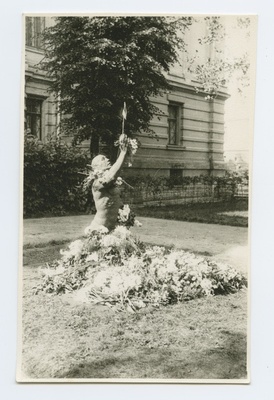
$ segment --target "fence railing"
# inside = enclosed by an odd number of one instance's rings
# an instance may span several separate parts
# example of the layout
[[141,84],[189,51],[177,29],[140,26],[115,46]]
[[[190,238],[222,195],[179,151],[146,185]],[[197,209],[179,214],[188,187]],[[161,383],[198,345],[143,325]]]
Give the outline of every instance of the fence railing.
[[177,185],[171,188],[167,186],[163,186],[153,190],[148,187],[139,187],[134,189],[124,188],[122,196],[124,202],[139,205],[154,205],[185,204],[210,202],[231,201],[237,198],[248,198],[248,183],[240,184],[231,183],[219,184],[202,183],[198,182],[199,183],[191,183],[181,186]]

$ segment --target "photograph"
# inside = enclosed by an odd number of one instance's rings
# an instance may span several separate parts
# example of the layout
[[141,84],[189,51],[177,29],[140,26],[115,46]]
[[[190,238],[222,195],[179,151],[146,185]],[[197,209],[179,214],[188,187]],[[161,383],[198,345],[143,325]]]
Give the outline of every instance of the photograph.
[[252,164],[255,99],[257,16],[249,14],[57,14],[29,13],[23,15],[23,44],[21,96],[21,195],[19,280],[18,285],[18,336],[16,381],[24,383],[206,383],[249,384],[250,380],[250,210],[252,187]]

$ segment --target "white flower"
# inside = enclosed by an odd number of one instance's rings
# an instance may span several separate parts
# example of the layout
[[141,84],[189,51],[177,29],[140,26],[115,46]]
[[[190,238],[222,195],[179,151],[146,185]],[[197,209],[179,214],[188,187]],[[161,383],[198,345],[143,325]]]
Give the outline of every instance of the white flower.
[[68,250],[60,250],[61,255],[62,255],[65,260],[71,258],[69,257],[74,257],[77,259],[81,257],[82,252],[84,244],[81,239],[75,241],[70,243],[69,248]]
[[200,285],[204,291],[207,296],[212,294],[212,284],[210,280],[206,278],[205,278],[201,280]]
[[164,280],[165,279],[167,275],[167,271],[166,266],[162,265],[158,265],[156,271],[157,277],[162,280]]
[[118,221],[121,222],[126,222],[128,219],[128,215],[126,213],[125,214],[121,208],[118,212]]
[[136,153],[138,149],[138,143],[136,139],[129,139],[129,144],[131,151],[132,154],[136,154]]
[[161,265],[163,265],[163,264],[165,260],[164,258],[160,258],[156,256],[157,257],[152,258],[150,265],[150,267],[157,267]]
[[131,271],[135,270],[139,268],[139,269],[143,267],[143,260],[137,256],[136,255],[132,255],[127,261],[125,264],[124,262],[124,264],[127,269],[127,271]]
[[126,222],[129,218],[130,213],[130,209],[129,204],[128,206],[127,204],[122,207],[124,208],[119,209],[118,216],[118,220],[121,222]]
[[178,272],[178,270],[176,266],[176,264],[174,260],[167,260],[166,265],[166,270],[169,274],[173,274]]
[[207,262],[206,261],[205,259],[203,262],[201,262],[198,264],[199,270],[201,273],[206,274],[209,272],[209,267]]
[[119,238],[113,235],[106,235],[101,239],[101,243],[102,247],[109,247],[118,246],[120,245],[120,241]]
[[137,275],[131,274],[132,275],[127,275],[123,274],[122,276],[123,280],[123,284],[124,290],[128,290],[133,288],[137,288],[141,285],[141,281],[142,281],[140,276],[136,274]]
[[146,255],[152,258],[157,257],[163,257],[163,256],[165,249],[164,247],[156,246],[151,246],[153,247],[148,247],[145,252]]
[[96,252],[92,252],[86,259],[87,263],[89,261],[93,261],[98,262],[98,253]]
[[106,270],[101,270],[103,271],[99,271],[96,275],[93,282],[94,286],[100,288],[104,287],[110,279],[109,272]]
[[78,239],[78,240],[71,242],[69,246],[70,251],[73,255],[77,255],[78,254],[82,251],[83,245],[83,244],[82,240]]
[[134,224],[134,225],[138,227],[142,227],[142,223],[135,219]]
[[128,204],[125,204],[123,207],[123,211],[125,214],[129,214],[130,212],[130,208]]
[[131,236],[131,232],[124,226],[117,226],[113,232],[113,236],[114,235],[119,238],[124,239],[122,240],[126,239]]
[[95,224],[93,220],[90,225],[85,228],[84,232],[86,236],[90,235],[92,232],[96,232],[95,231],[103,234],[108,233],[108,228],[104,227],[106,226]]
[[117,177],[116,182],[117,185],[121,186],[123,182],[123,181],[121,177]]
[[176,251],[173,251],[167,255],[166,258],[168,263],[171,264],[175,265],[175,264],[177,260],[179,255]]
[[57,275],[60,275],[64,273],[65,269],[62,265],[60,265],[56,268],[43,268],[41,272],[43,276],[44,275],[49,276],[49,277]]

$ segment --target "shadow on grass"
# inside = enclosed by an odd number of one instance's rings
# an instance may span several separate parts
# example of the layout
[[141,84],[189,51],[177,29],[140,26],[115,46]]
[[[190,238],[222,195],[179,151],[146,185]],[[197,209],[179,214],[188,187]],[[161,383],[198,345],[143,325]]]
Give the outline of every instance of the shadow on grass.
[[197,349],[190,352],[188,348],[171,347],[167,349],[141,349],[133,352],[126,347],[124,353],[97,360],[91,363],[80,363],[72,368],[61,376],[55,376],[55,378],[66,378],[75,379],[79,378],[90,379],[174,379],[243,379],[247,377],[246,356],[246,339],[245,335],[238,333],[232,333],[228,331],[221,331],[225,338],[222,346],[200,351]]
[[54,261],[52,260],[58,259],[61,257],[60,252],[60,250],[66,247],[66,246],[67,241],[64,245],[64,243],[57,245],[53,245],[43,246],[39,248],[36,247],[32,248],[28,248],[23,250],[23,266],[30,266],[35,267],[43,265],[47,265],[45,264]]
[[229,211],[235,212],[238,211],[248,211],[248,200],[234,200],[234,201],[211,203],[204,203],[186,204],[167,206],[156,206],[158,207],[147,206],[136,210],[136,214],[139,216],[182,221],[205,223],[210,224],[214,224],[234,226],[247,227],[248,225],[248,218],[237,214],[232,215],[224,214],[222,213]]

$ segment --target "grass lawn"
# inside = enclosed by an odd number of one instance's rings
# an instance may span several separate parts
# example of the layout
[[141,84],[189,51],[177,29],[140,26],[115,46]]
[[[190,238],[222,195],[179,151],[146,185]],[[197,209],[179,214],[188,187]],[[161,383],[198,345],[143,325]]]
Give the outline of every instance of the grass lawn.
[[39,278],[38,269],[30,263],[36,264],[43,259],[51,259],[56,256],[53,246],[43,248],[43,254],[37,249],[31,249],[29,266],[24,267],[23,318],[23,360],[22,368],[23,374],[29,378],[88,378],[103,379],[110,378],[125,379],[129,378],[156,379],[235,379],[246,378],[247,291],[243,290],[233,295],[210,297],[159,308],[147,308],[135,314],[127,313],[116,313],[108,308],[79,302],[73,295],[54,296],[41,292],[37,295],[32,295],[32,287],[36,285]]
[[154,206],[147,206],[143,208],[138,208],[138,216],[158,218],[185,221],[207,223],[235,226],[246,227],[248,226],[248,201],[244,199],[240,199],[232,201],[216,203],[204,203],[184,205]]

